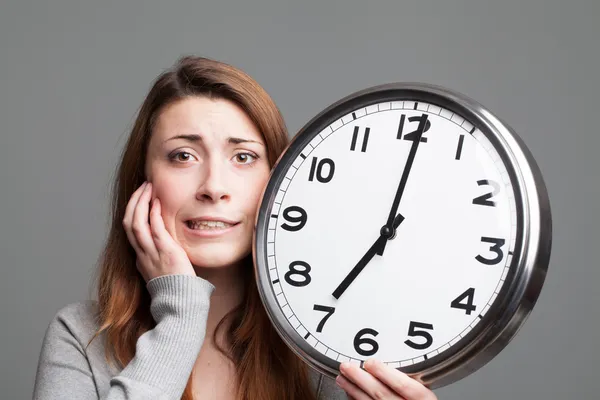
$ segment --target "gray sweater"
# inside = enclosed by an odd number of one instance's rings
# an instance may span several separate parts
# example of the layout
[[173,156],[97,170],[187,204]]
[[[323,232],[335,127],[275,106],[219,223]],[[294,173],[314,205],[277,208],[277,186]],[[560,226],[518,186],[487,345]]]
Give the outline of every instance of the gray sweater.
[[[41,350],[33,393],[33,400],[75,399],[82,400],[92,399],[115,400],[180,399],[204,340],[210,299],[214,286],[202,278],[185,275],[165,275],[151,280],[146,284],[151,297],[151,312],[157,327],[141,335],[137,342],[135,357],[121,370],[108,364],[104,357],[103,336],[98,337],[86,348],[87,344],[98,328],[97,317],[97,302],[90,300],[69,304],[58,311],[47,328]],[[318,399],[347,399],[346,394],[330,379],[319,374],[311,369],[311,382]]]

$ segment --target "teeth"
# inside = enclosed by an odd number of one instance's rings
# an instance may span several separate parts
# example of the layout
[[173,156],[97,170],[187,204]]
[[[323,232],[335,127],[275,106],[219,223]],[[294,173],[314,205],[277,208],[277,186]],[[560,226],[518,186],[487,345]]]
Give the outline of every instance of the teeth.
[[187,223],[190,228],[193,229],[205,230],[208,229],[223,229],[229,227],[233,225],[220,221],[188,221]]

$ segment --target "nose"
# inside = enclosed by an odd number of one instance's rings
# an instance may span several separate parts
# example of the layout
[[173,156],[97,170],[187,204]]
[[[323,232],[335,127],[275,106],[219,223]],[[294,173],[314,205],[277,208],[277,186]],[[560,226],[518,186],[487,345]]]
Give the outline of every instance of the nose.
[[216,202],[230,199],[230,194],[227,188],[226,172],[223,167],[217,160],[210,162],[210,163],[205,170],[202,182],[196,194],[197,199],[204,202]]

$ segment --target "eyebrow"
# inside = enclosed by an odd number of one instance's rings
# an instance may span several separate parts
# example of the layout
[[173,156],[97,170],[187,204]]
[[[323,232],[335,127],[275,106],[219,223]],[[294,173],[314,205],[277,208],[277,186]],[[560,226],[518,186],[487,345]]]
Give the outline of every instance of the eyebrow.
[[[202,141],[202,137],[197,134],[182,134],[171,137],[163,142],[179,139],[183,139],[190,142],[194,143]],[[232,144],[251,143],[255,143],[265,146],[262,142],[254,140],[236,137],[227,137],[227,141]]]

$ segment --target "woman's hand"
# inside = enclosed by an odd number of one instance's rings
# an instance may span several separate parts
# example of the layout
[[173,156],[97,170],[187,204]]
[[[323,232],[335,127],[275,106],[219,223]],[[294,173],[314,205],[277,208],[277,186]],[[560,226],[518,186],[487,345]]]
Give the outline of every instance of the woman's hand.
[[436,400],[437,398],[433,392],[419,382],[398,370],[375,359],[371,359],[364,362],[364,370],[355,364],[347,363],[342,363],[340,367],[341,374],[336,378],[336,382],[352,399],[359,400],[368,400],[372,399],[383,400]]
[[156,277],[171,274],[184,274],[197,276],[185,251],[172,237],[166,229],[161,214],[161,207],[159,199],[155,198],[149,211],[149,204],[152,197],[152,184],[146,181],[132,195],[127,205],[123,221],[123,225],[129,241],[137,255],[136,265],[146,282]]

